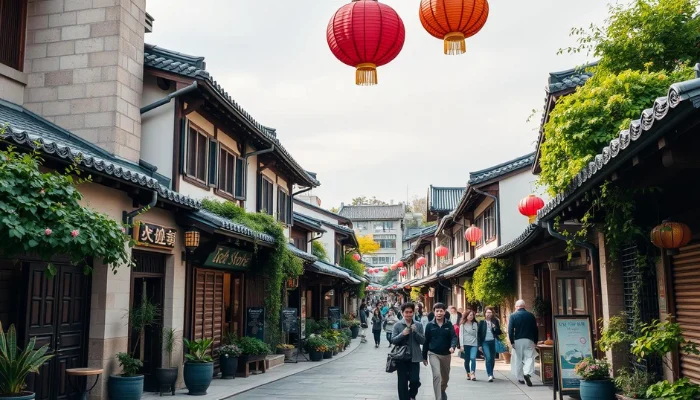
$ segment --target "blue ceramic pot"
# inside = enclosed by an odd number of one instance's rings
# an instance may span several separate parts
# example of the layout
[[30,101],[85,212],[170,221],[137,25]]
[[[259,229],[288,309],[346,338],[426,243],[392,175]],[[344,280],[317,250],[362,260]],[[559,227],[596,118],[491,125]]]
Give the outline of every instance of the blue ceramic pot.
[[108,390],[108,395],[111,400],[136,400],[140,399],[143,392],[144,380],[144,376],[140,375],[131,377],[125,377],[116,375],[112,375],[109,377]]
[[189,392],[187,393],[190,395],[206,395],[209,386],[213,378],[214,365],[213,362],[204,363],[190,362],[186,362],[184,366],[184,380]]
[[35,399],[35,393],[33,392],[23,392],[19,394],[11,396],[6,396],[0,397],[4,400],[31,400]]
[[588,381],[580,380],[580,394],[581,400],[608,400],[615,399],[615,387],[612,381],[608,379],[609,380],[596,380]]

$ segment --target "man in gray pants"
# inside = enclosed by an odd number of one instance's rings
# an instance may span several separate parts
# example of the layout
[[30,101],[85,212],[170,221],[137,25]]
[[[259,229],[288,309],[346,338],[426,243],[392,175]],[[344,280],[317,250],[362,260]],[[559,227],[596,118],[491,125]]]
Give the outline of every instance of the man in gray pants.
[[445,317],[446,306],[442,303],[436,303],[433,308],[434,319],[428,323],[425,329],[425,340],[422,351],[424,366],[430,364],[433,378],[433,387],[436,400],[447,400],[446,390],[449,379],[451,356],[458,344],[458,340],[453,326],[449,319]]
[[532,386],[531,377],[534,373],[534,368],[536,353],[535,345],[538,339],[538,330],[535,316],[526,310],[524,300],[520,299],[515,304],[516,311],[510,316],[508,326],[508,335],[512,346],[515,351],[515,356],[511,363],[512,374],[522,384],[527,383],[528,386]]

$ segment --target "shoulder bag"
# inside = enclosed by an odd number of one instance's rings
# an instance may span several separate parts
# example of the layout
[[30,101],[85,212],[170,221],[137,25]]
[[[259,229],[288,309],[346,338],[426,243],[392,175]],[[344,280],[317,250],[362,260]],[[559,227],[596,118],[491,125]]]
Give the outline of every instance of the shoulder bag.
[[410,345],[412,340],[412,333],[410,333],[407,340],[406,339],[407,344],[403,344],[395,345],[390,352],[389,355],[394,361],[411,361],[412,359],[411,349]]

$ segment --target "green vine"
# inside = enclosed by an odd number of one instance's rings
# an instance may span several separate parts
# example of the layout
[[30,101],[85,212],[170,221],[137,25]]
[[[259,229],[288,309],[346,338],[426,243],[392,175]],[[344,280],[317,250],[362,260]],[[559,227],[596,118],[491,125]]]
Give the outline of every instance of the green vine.
[[463,286],[465,295],[466,301],[469,304],[478,302],[474,290],[473,278],[469,276],[465,281]]
[[263,213],[249,213],[231,201],[220,201],[209,199],[204,199],[202,204],[203,208],[215,214],[246,226],[254,230],[268,234],[275,238],[275,244],[272,251],[261,254],[256,246],[255,256],[258,265],[263,267],[261,271],[265,278],[266,317],[268,337],[267,342],[274,347],[280,342],[281,338],[279,326],[283,286],[284,280],[288,277],[296,277],[303,274],[303,261],[296,257],[288,248],[283,226],[270,215]]
[[328,262],[328,257],[326,248],[325,248],[324,244],[317,240],[312,241],[312,254],[320,260]]
[[479,266],[474,273],[472,283],[475,299],[487,305],[496,306],[513,297],[516,293],[515,286],[516,279],[512,261],[509,259],[484,258]]

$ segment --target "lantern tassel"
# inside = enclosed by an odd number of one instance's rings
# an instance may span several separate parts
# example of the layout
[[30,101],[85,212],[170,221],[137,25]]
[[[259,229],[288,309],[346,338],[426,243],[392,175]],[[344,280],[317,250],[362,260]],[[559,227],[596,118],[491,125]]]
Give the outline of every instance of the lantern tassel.
[[533,224],[535,221],[537,217],[536,215],[532,215],[534,216],[529,216],[528,219],[530,224]]
[[457,55],[466,53],[466,48],[465,37],[463,33],[459,32],[452,32],[445,35],[444,40],[444,55]]
[[365,86],[369,86],[378,84],[376,65],[371,63],[362,63],[357,66],[356,71],[356,85]]

